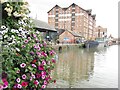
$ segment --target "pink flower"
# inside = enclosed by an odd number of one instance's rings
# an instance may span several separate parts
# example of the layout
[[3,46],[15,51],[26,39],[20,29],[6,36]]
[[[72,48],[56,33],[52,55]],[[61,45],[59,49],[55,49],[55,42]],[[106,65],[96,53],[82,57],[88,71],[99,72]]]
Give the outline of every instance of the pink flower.
[[17,88],[22,88],[21,84],[17,84]]
[[36,36],[37,35],[33,34],[33,37],[36,38]]
[[45,57],[48,55],[44,52],[42,52],[41,55]]
[[41,57],[41,53],[40,52],[36,52],[36,54],[39,56],[37,57]]
[[15,83],[14,88],[17,88],[17,84],[16,85]]
[[32,64],[32,67],[36,67],[36,65],[34,64]]
[[5,89],[9,86],[5,84],[3,86],[4,90]]
[[46,72],[44,71],[41,72],[42,75],[46,75]]
[[53,51],[52,49],[49,53],[50,55],[54,55],[55,53],[54,49]]
[[35,80],[34,83],[36,85],[40,84],[39,83],[38,80]]
[[44,79],[47,81],[50,79],[47,77]]
[[50,61],[48,61],[47,64],[50,65]]
[[34,55],[34,52],[32,51],[29,53],[32,55]]
[[41,48],[38,46],[37,49],[39,52]]
[[22,48],[25,48],[27,46],[23,45],[22,44]]
[[35,78],[35,75],[33,74],[32,73],[32,78],[36,79]]
[[20,70],[17,70],[16,73],[20,73]]
[[44,59],[42,62],[43,65],[46,65],[46,61]]
[[47,85],[47,81],[45,79],[44,81],[44,85]]
[[37,46],[35,44],[33,45],[34,49],[37,49]]
[[46,85],[42,85],[42,88],[46,88]]
[[15,80],[19,83],[20,82],[20,78],[18,78]]
[[28,82],[23,82],[20,84],[24,87],[28,86]]
[[37,73],[36,74],[36,78],[40,78],[41,76],[41,74]]
[[0,90],[3,90],[3,85],[0,84]]
[[24,73],[22,76],[22,79],[26,79],[26,75]]
[[31,40],[30,36],[29,38],[28,36],[28,40]]
[[3,87],[4,89],[8,87],[8,83],[6,79],[2,79],[3,84],[4,82]]
[[44,70],[44,68],[42,64],[39,66],[38,67],[39,70]]
[[45,42],[42,44],[45,46],[48,44]]
[[23,68],[27,65],[24,63],[23,63],[19,65],[21,66],[19,67]]
[[[2,82],[5,83],[3,84],[8,86],[8,83],[6,79],[2,79]],[[4,87],[4,86],[3,85],[3,87]]]
[[43,47],[43,44],[38,45],[41,47]]
[[55,59],[52,59],[52,62],[55,63],[56,63]]
[[48,75],[45,79],[46,81],[51,80],[50,74],[49,77]]
[[45,75],[42,75],[42,79],[45,79]]
[[24,43],[27,44],[28,42],[28,40],[25,40]]
[[30,77],[30,81],[32,81],[32,77]]

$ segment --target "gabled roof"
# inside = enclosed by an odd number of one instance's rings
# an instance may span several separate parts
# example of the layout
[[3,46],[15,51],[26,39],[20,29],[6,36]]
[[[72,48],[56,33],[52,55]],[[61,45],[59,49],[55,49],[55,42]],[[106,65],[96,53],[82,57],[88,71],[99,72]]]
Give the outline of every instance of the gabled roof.
[[58,6],[58,7],[64,10],[66,10],[73,5],[75,5],[82,9],[82,10],[87,11],[76,4],[74,3],[71,4],[71,5],[65,8],[60,7],[61,6],[56,5],[51,9],[46,13],[48,13],[54,8]]
[[46,13],[49,13],[53,8],[58,7],[64,10],[65,11],[70,7],[73,5],[77,6],[81,9],[87,13],[95,20],[96,15],[94,15],[96,14],[92,15],[92,9],[90,9],[86,10],[77,5],[78,4],[72,3],[71,5],[65,8],[59,7],[61,6],[56,5],[50,10]]
[[78,33],[73,31],[67,30],[67,31],[73,35],[73,36],[78,37],[83,37]]
[[35,24],[35,28],[38,28],[45,29],[53,31],[58,31],[53,27],[51,26],[47,23],[40,20],[33,19],[33,23]]
[[90,16],[94,17],[92,18],[95,19],[96,15],[97,14],[94,14]]
[[47,12],[48,14],[53,8],[57,7],[62,8],[56,4],[54,7]]
[[57,29],[58,35],[60,35],[66,30],[63,29]]
[[[69,30],[65,30],[64,33],[66,31],[70,33],[75,37],[82,37],[79,33]],[[60,36],[62,34],[61,32]]]
[[82,8],[78,5],[74,3],[69,6],[69,7],[73,5],[76,5],[77,6],[81,9],[85,11],[86,11],[86,10]]

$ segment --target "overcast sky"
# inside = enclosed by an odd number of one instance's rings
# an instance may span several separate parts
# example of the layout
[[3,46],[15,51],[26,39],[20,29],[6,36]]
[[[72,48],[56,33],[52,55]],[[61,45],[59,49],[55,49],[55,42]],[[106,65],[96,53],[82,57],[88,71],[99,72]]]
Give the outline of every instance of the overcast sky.
[[118,1],[120,0],[27,0],[29,4],[29,9],[30,7],[31,12],[30,16],[34,18],[36,17],[36,13],[37,15],[37,19],[40,20],[47,22],[48,22],[48,17],[47,12],[57,4],[58,5],[61,7],[67,7],[71,5],[73,3],[77,4],[78,5],[84,9],[92,9],[92,14],[96,14],[96,23],[97,27],[99,25],[103,27],[107,28],[108,32],[108,35],[112,34],[113,37],[118,37]]

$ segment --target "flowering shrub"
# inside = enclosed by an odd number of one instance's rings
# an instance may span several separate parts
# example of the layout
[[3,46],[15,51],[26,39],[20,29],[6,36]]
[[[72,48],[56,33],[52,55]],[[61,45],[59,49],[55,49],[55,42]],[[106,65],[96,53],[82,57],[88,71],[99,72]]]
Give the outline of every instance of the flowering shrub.
[[26,5],[28,4],[25,2],[2,2],[2,8],[3,16],[2,20],[1,33],[2,37],[1,39],[2,45],[2,49],[3,49],[1,54],[2,58],[2,75],[0,83],[0,90],[3,88],[4,89],[11,88],[26,89],[26,88],[31,90],[32,89],[41,89],[46,88],[47,84],[53,81],[51,75],[50,77],[51,70],[53,70],[54,69],[55,59],[53,58],[55,54],[54,50],[50,46],[48,47],[47,43],[43,40],[41,40],[41,38],[39,35],[33,28],[31,20],[28,16],[29,10]]

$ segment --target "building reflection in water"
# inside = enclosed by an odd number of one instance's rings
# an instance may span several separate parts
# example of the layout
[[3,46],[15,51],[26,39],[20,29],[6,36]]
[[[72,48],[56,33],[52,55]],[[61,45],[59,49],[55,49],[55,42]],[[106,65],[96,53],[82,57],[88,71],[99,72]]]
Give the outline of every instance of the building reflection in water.
[[[77,83],[77,81],[90,80],[88,79],[92,76],[94,69],[94,52],[98,50],[94,49],[83,49],[72,47],[74,48],[70,48],[66,50],[61,53],[58,53],[58,60],[55,67],[54,71],[52,73],[52,77],[54,77],[58,82],[56,83],[60,85],[59,86],[61,85],[61,87],[73,87],[71,86],[75,84],[73,83]],[[65,85],[67,86],[62,86]]]
[[[48,86],[48,88],[118,88],[118,58],[117,60],[118,54],[118,46],[116,45],[112,45],[114,46],[106,47],[99,47],[92,49],[94,48],[88,49],[83,49],[72,47],[65,50],[60,53],[58,53],[58,58],[55,69],[54,69],[52,73],[52,77],[56,79],[56,83],[50,83]],[[113,55],[114,53],[114,57]]]

